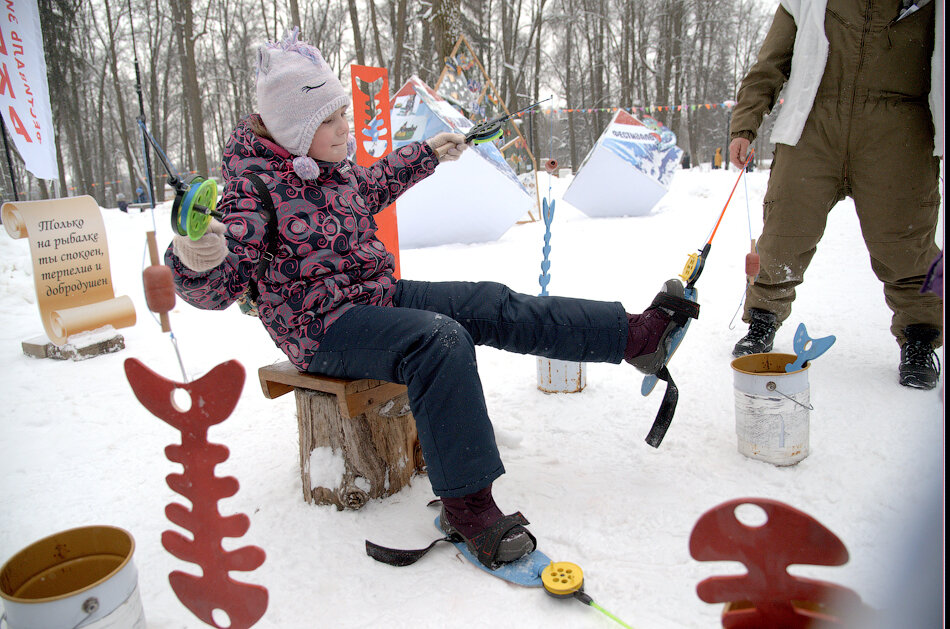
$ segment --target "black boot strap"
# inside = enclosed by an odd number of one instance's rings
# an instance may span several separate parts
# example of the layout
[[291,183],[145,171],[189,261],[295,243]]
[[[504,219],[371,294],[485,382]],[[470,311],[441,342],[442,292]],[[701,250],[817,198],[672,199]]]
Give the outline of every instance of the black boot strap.
[[501,542],[508,533],[513,531],[526,533],[536,547],[536,538],[523,526],[530,524],[520,511],[510,515],[504,516],[478,534],[468,540],[468,545],[479,562],[491,569],[497,564],[497,555]]
[[[520,511],[500,519],[467,542],[467,544],[480,563],[491,569],[497,564],[497,554],[501,542],[508,533],[519,529],[529,536],[536,548],[536,538],[522,526],[530,524]],[[466,543],[465,537],[456,532],[435,540],[423,549],[395,549],[381,546],[365,539],[365,546],[367,555],[377,561],[397,567],[412,565],[424,556],[439,542]]]
[[646,438],[646,442],[654,448],[658,448],[671,424],[678,400],[678,390],[666,366],[663,366],[656,376],[661,379],[667,382],[666,390],[662,401],[651,429]]
[[377,561],[397,567],[412,565],[426,554],[439,542],[459,542],[463,541],[457,534],[437,539],[432,542],[425,549],[396,549],[384,547],[367,540],[365,541],[366,551],[367,555]]
[[652,302],[651,307],[660,307],[672,311],[673,314],[672,319],[681,325],[685,325],[688,318],[698,319],[700,310],[700,306],[697,302],[681,297],[674,296],[667,293],[658,293]]

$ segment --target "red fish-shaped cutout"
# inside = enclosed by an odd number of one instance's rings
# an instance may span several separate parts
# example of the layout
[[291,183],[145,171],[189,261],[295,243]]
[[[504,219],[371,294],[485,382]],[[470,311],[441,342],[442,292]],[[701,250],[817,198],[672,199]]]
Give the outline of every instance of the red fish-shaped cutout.
[[[225,446],[207,442],[208,428],[225,420],[235,408],[245,380],[244,368],[236,361],[223,362],[197,381],[184,384],[171,381],[153,372],[135,358],[124,361],[126,375],[137,398],[150,412],[181,432],[181,443],[165,447],[167,459],[183,465],[183,474],[168,474],[166,480],[170,488],[190,501],[192,508],[176,503],[167,504],[166,515],[171,522],[192,533],[193,540],[171,529],[162,534],[162,544],[167,551],[179,559],[196,564],[201,568],[201,577],[174,570],[169,576],[170,583],[179,600],[203,622],[220,629],[244,629],[254,626],[267,609],[268,595],[266,588],[231,580],[229,570],[251,571],[261,566],[265,559],[265,552],[257,546],[249,546],[226,552],[220,543],[224,537],[239,538],[248,531],[251,522],[245,514],[222,516],[218,509],[218,501],[236,494],[240,486],[236,478],[214,476],[214,466],[228,459],[229,451]],[[190,407],[183,411],[175,401],[177,391],[183,391],[190,396]]]
[[[862,609],[860,598],[854,591],[832,583],[789,575],[786,568],[793,563],[832,566],[844,565],[850,558],[844,544],[829,530],[809,515],[775,500],[749,498],[728,501],[704,513],[697,522],[690,536],[689,547],[691,556],[700,561],[738,561],[746,565],[747,575],[715,576],[704,580],[697,585],[698,598],[708,603],[734,603],[723,615],[722,624],[725,629],[797,629],[842,626],[840,611],[858,611]],[[737,506],[755,504],[765,512],[768,520],[760,526],[750,526],[739,521],[736,515]]]

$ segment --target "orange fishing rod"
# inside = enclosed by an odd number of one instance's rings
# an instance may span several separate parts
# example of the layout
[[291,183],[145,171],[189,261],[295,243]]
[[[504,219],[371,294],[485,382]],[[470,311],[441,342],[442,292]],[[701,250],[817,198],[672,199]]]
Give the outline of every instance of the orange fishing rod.
[[686,283],[686,289],[692,289],[701,274],[713,240],[722,221],[726,211],[737,187],[746,169],[754,154],[754,150],[750,149],[748,155],[742,167],[730,194],[709,237],[701,250],[688,256],[688,259],[683,271],[680,276]]

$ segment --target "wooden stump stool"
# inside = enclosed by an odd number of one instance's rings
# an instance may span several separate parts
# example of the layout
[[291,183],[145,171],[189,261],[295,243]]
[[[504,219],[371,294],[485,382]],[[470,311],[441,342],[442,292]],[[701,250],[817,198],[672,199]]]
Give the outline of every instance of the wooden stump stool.
[[[425,470],[414,419],[410,411],[405,386],[378,380],[345,380],[301,372],[288,361],[259,368],[259,377],[265,398],[272,399],[294,390],[296,400],[300,450],[300,467],[304,498],[307,503],[334,504],[339,509],[360,509],[369,499],[390,496],[409,484],[412,476]],[[311,470],[311,460],[317,448],[329,448],[328,452],[318,453],[342,458],[344,468],[340,479],[328,480],[329,470]]]

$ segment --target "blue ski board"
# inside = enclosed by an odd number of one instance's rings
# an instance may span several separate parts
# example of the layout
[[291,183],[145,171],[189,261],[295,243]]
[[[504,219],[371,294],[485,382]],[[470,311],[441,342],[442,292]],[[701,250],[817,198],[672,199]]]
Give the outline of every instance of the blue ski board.
[[[673,334],[672,339],[670,352],[664,365],[668,364],[678,348],[684,337],[692,319],[688,318],[685,325],[680,328]],[[641,396],[648,396],[655,387],[659,379],[656,375],[646,375],[642,381],[641,392]],[[686,288],[684,292],[685,298],[698,303],[698,293],[696,288]]]
[[[468,561],[489,574],[509,582],[526,587],[543,587],[541,576],[543,570],[551,564],[552,560],[537,549],[513,562],[503,564],[494,570],[483,565],[470,551],[464,541],[451,542]],[[436,527],[441,533],[440,521],[438,515],[434,522]]]

